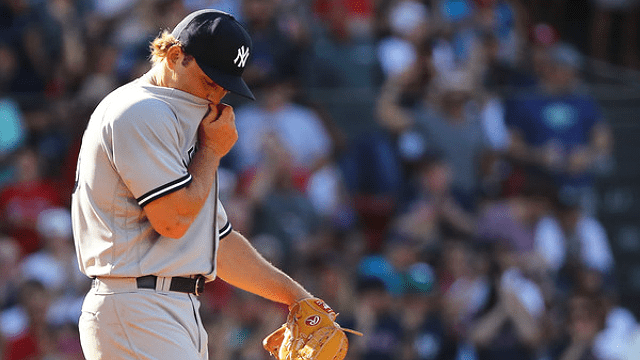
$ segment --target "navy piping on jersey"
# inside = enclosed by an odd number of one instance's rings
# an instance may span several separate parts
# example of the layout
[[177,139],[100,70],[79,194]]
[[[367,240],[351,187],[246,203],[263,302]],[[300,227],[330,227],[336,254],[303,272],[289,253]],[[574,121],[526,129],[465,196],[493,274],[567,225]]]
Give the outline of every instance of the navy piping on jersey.
[[219,231],[219,239],[221,239],[228,235],[233,230],[230,222],[227,222]]
[[188,174],[183,177],[168,183],[150,191],[138,198],[136,200],[141,207],[143,207],[150,202],[163,196],[173,192],[182,188],[188,185],[192,180],[191,174]]

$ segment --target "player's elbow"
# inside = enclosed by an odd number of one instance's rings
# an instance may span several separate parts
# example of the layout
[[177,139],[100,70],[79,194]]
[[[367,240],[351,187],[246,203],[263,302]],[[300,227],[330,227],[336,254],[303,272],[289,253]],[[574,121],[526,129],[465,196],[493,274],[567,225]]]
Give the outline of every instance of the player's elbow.
[[184,236],[189,227],[182,224],[176,224],[174,225],[163,225],[153,226],[154,230],[164,237],[175,239],[182,238],[180,237]]
[[192,210],[187,206],[181,206],[172,201],[171,195],[169,195],[155,200],[147,204],[144,209],[148,219],[153,229],[161,235],[170,238],[177,239],[183,237],[197,216],[197,212]]
[[156,209],[149,211],[152,204],[149,204],[145,209],[147,213],[147,217],[151,225],[156,232],[165,237],[176,239],[180,238],[185,235],[195,218],[195,216],[186,216],[173,211],[155,211]]
[[169,238],[176,239],[180,238],[185,235],[191,224],[192,219],[179,216],[173,216],[164,218],[152,217],[148,217],[151,225],[156,232],[165,237]]

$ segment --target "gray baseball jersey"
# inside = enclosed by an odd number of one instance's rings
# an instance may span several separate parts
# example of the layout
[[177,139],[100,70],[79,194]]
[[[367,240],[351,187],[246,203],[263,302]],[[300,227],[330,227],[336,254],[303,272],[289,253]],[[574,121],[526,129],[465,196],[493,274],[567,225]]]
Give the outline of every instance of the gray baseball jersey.
[[154,200],[188,185],[192,179],[187,169],[196,147],[198,125],[208,109],[208,101],[179,90],[151,85],[146,76],[117,89],[101,102],[92,115],[84,135],[77,166],[76,185],[72,198],[72,218],[76,250],[81,271],[91,277],[137,277],[151,274],[161,276],[185,276],[202,274],[212,281],[215,277],[215,253],[219,239],[231,233],[231,227],[217,193],[217,187],[211,191],[202,209],[184,236],[178,239],[165,238],[153,229],[144,211],[144,206]]

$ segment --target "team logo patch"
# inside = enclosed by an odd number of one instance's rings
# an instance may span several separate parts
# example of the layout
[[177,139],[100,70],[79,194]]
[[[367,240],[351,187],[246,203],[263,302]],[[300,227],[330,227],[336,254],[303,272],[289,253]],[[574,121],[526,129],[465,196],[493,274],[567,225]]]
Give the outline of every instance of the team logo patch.
[[246,62],[249,56],[249,48],[244,46],[240,46],[242,47],[238,48],[238,52],[236,57],[233,62],[239,67],[243,68],[246,64]]
[[308,326],[314,326],[318,325],[320,321],[320,317],[317,315],[311,315],[313,316],[309,316],[305,321],[305,324]]

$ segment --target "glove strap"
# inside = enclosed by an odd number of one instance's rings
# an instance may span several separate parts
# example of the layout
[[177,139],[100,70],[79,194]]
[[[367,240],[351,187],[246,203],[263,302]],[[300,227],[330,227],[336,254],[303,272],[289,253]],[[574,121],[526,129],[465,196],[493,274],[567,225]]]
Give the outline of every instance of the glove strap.
[[363,336],[363,333],[362,333],[358,331],[346,328],[343,328],[341,327],[339,328],[346,332],[359,336]]

